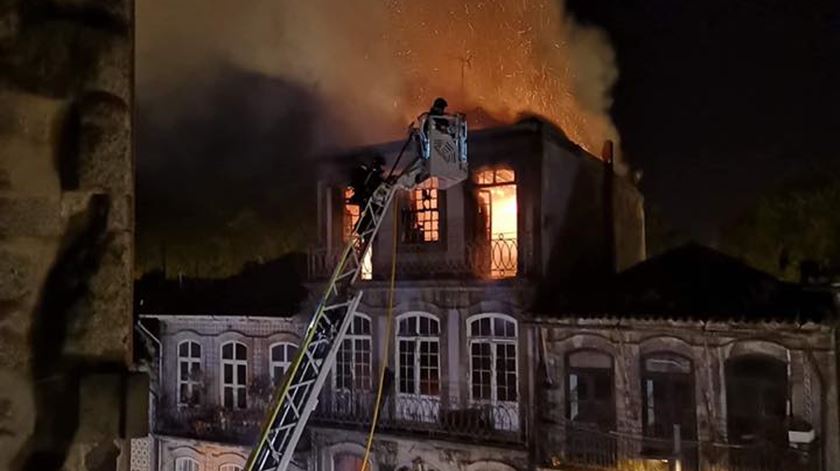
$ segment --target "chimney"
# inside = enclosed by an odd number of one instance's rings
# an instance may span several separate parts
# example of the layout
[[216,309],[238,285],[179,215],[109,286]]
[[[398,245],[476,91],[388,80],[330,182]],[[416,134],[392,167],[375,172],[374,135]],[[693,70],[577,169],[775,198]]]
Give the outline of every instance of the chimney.
[[614,146],[612,140],[606,140],[603,145],[601,155],[604,166],[604,179],[602,187],[602,199],[604,218],[605,242],[605,258],[607,273],[612,274],[617,271],[617,256],[614,209],[614,181],[615,177],[614,168]]

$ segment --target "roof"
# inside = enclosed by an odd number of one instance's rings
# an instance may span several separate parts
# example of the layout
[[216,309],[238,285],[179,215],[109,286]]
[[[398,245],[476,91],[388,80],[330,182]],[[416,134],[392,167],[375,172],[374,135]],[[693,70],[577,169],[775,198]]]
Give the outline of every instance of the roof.
[[153,272],[145,275],[135,282],[135,310],[141,315],[172,316],[221,316],[290,317],[296,313],[300,304],[308,294],[301,281],[303,257],[297,253],[264,263],[247,265],[238,275],[221,279],[191,278],[182,277],[168,278],[161,272]]
[[[824,321],[834,314],[836,309],[830,293],[812,290],[800,285],[781,281],[771,275],[753,268],[737,259],[710,248],[690,243],[639,263],[614,276],[597,286],[569,291],[549,304],[541,301],[540,306],[554,306],[552,315],[564,317],[621,317],[714,320],[763,321],[773,320],[791,322]],[[542,308],[537,311],[549,314],[548,309]]]

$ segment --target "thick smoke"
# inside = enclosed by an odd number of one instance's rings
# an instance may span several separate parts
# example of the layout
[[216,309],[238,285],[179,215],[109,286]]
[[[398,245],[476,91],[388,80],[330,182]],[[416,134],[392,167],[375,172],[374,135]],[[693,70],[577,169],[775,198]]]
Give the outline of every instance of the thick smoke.
[[487,110],[496,120],[511,121],[523,113],[542,115],[558,124],[569,136],[591,151],[598,151],[605,138],[618,139],[609,117],[610,89],[617,77],[612,48],[602,31],[576,24],[558,0],[445,0],[430,2],[391,0],[253,0],[246,3],[230,0],[145,0],[137,5],[138,80],[142,97],[174,87],[183,87],[223,62],[293,82],[322,98],[353,144],[399,137],[406,125],[438,95],[446,96],[455,107],[468,112],[473,109]]
[[[145,0],[137,2],[138,192],[138,260],[141,269],[167,259],[171,269],[211,274],[232,269],[239,259],[274,257],[312,236],[286,229],[300,226],[301,205],[283,206],[309,188],[312,182],[300,177],[289,187],[289,174],[307,175],[308,156],[339,147],[401,138],[409,122],[438,96],[446,96],[452,108],[467,112],[473,126],[494,122],[513,122],[523,114],[543,116],[558,125],[568,136],[596,154],[606,138],[617,140],[617,133],[607,113],[610,106],[610,90],[617,76],[612,48],[602,31],[577,24],[555,0],[441,0],[436,2],[391,0],[177,0]],[[203,262],[190,268],[193,257]]]

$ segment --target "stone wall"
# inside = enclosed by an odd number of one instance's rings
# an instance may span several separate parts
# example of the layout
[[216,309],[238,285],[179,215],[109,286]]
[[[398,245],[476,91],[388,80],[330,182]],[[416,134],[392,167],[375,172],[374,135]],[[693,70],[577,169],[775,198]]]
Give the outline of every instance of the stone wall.
[[123,413],[133,380],[127,373],[131,358],[132,321],[133,199],[132,121],[133,3],[129,0],[1,0],[0,5],[0,384],[0,469],[117,469],[118,462],[127,466],[124,437],[133,419]]

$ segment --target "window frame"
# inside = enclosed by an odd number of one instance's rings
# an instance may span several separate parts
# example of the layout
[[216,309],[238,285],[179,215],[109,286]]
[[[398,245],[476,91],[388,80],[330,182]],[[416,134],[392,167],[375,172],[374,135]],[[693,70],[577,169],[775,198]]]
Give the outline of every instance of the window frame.
[[[666,438],[670,435],[656,435],[656,400],[652,405],[649,401],[649,394],[648,387],[649,381],[664,380],[668,381],[670,387],[674,386],[676,376],[683,376],[687,381],[687,386],[690,393],[690,397],[694,411],[692,423],[686,424],[681,423],[686,416],[679,416],[681,426],[687,425],[695,430],[683,429],[683,438],[692,439],[696,437],[697,418],[696,413],[695,380],[695,366],[692,358],[676,352],[667,350],[659,350],[646,353],[640,356],[640,383],[642,414],[642,432],[645,437]],[[687,363],[689,372],[666,372],[647,370],[648,360],[673,358]],[[674,407],[673,398],[671,399],[670,407]],[[651,412],[654,413],[651,419]]]
[[244,467],[235,463],[225,463],[221,465],[220,464],[219,471],[243,471]]
[[[565,386],[564,417],[571,422],[586,423],[576,418],[572,418],[572,388],[571,379],[572,375],[576,375],[579,386],[580,382],[579,377],[596,374],[606,374],[610,386],[609,415],[602,423],[597,423],[600,426],[604,425],[611,429],[615,427],[617,416],[616,397],[617,391],[615,383],[616,379],[616,357],[610,352],[595,348],[579,348],[567,352],[565,356],[565,375],[564,380]],[[593,366],[571,366],[571,360],[574,355],[586,353],[594,353],[606,357],[609,361],[609,367],[605,368]],[[593,399],[589,399],[590,402],[597,402]],[[579,397],[576,402],[581,403]]]
[[[510,404],[518,404],[521,399],[521,392],[519,388],[520,359],[519,352],[519,328],[518,321],[510,315],[499,313],[484,313],[471,316],[466,319],[466,329],[469,360],[469,397],[471,403]],[[490,399],[475,398],[473,385],[474,367],[472,349],[474,344],[490,344]],[[499,346],[508,346],[512,345],[514,349],[514,384],[515,400],[499,400],[498,395],[499,390],[497,365]],[[490,324],[491,335],[472,335],[472,325],[486,318],[491,319]],[[513,324],[513,337],[496,336],[496,319]]]
[[[339,386],[339,369],[342,365],[341,361],[344,354],[344,346],[340,345],[333,368],[332,381],[332,390],[335,392],[352,393],[372,391],[373,351],[373,322],[371,316],[356,311],[343,341],[349,341],[351,346],[350,359],[350,374],[352,387],[348,388],[343,385]],[[357,341],[364,342],[366,339],[368,347],[367,354],[367,384],[364,390],[356,388],[357,381],[356,378],[356,349]],[[355,321],[358,317],[363,323],[367,323],[368,327],[368,333],[359,333],[355,332]]]
[[[189,407],[201,405],[202,400],[185,402],[181,398],[181,386],[186,385],[191,398],[197,389],[200,396],[203,391],[201,379],[181,379],[181,371],[182,363],[187,363],[187,371],[191,374],[193,365],[197,363],[199,376],[203,373],[203,347],[201,343],[193,339],[184,339],[177,343],[176,351],[177,353],[177,372],[176,370],[177,380],[176,398],[178,407]],[[181,345],[188,344],[188,357],[181,357]],[[192,345],[198,346],[198,357],[192,356]]]
[[[418,249],[436,248],[445,247],[446,237],[446,226],[445,221],[446,209],[446,191],[440,188],[434,176],[416,188],[412,189],[408,194],[401,198],[398,206],[401,216],[399,243],[399,247]],[[417,227],[418,215],[427,212],[437,217],[437,238],[433,240],[426,240],[422,238],[418,240],[409,240],[408,229]],[[434,199],[436,207],[427,209],[420,209],[416,208],[417,195],[427,190],[432,190],[436,193]]]
[[[248,361],[249,350],[247,344],[238,340],[229,340],[222,343],[219,348],[220,367],[219,371],[220,385],[220,404],[224,409],[231,410],[242,410],[248,408]],[[233,387],[233,404],[229,408],[225,403],[225,387]],[[229,363],[232,367],[233,376],[232,374],[233,383],[227,383],[225,380],[224,367]],[[236,346],[241,344],[245,349],[245,360],[237,359]],[[227,345],[232,345],[232,359],[224,359],[224,347]],[[239,378],[238,370],[240,365],[245,367],[245,377],[240,385]],[[244,407],[238,407],[240,390],[244,397]]]
[[[407,397],[438,398],[442,395],[441,366],[441,322],[438,317],[426,312],[418,311],[410,311],[397,316],[395,334],[395,373],[394,377],[395,389],[398,396]],[[433,369],[436,373],[437,388],[438,394],[423,394],[421,383],[421,345],[425,344],[437,344],[437,350],[435,354],[435,363]],[[400,346],[402,341],[414,343],[413,354],[413,392],[401,392],[401,375],[402,367]],[[419,328],[421,318],[427,319],[437,325],[437,334],[422,335]],[[401,334],[400,323],[415,318],[417,328],[413,334]]]
[[[268,351],[269,369],[269,377],[273,384],[276,384],[285,375],[292,363],[299,347],[295,343],[287,341],[279,341],[270,344]],[[286,357],[286,361],[276,361],[274,358],[274,348],[284,346],[284,354]],[[282,373],[280,377],[275,377],[275,367],[278,367],[282,369]],[[291,356],[289,356],[290,350],[291,352]]]
[[[194,458],[186,456],[177,457],[174,462],[174,471],[201,471],[202,467],[198,460]],[[182,468],[187,464],[188,468]]]

